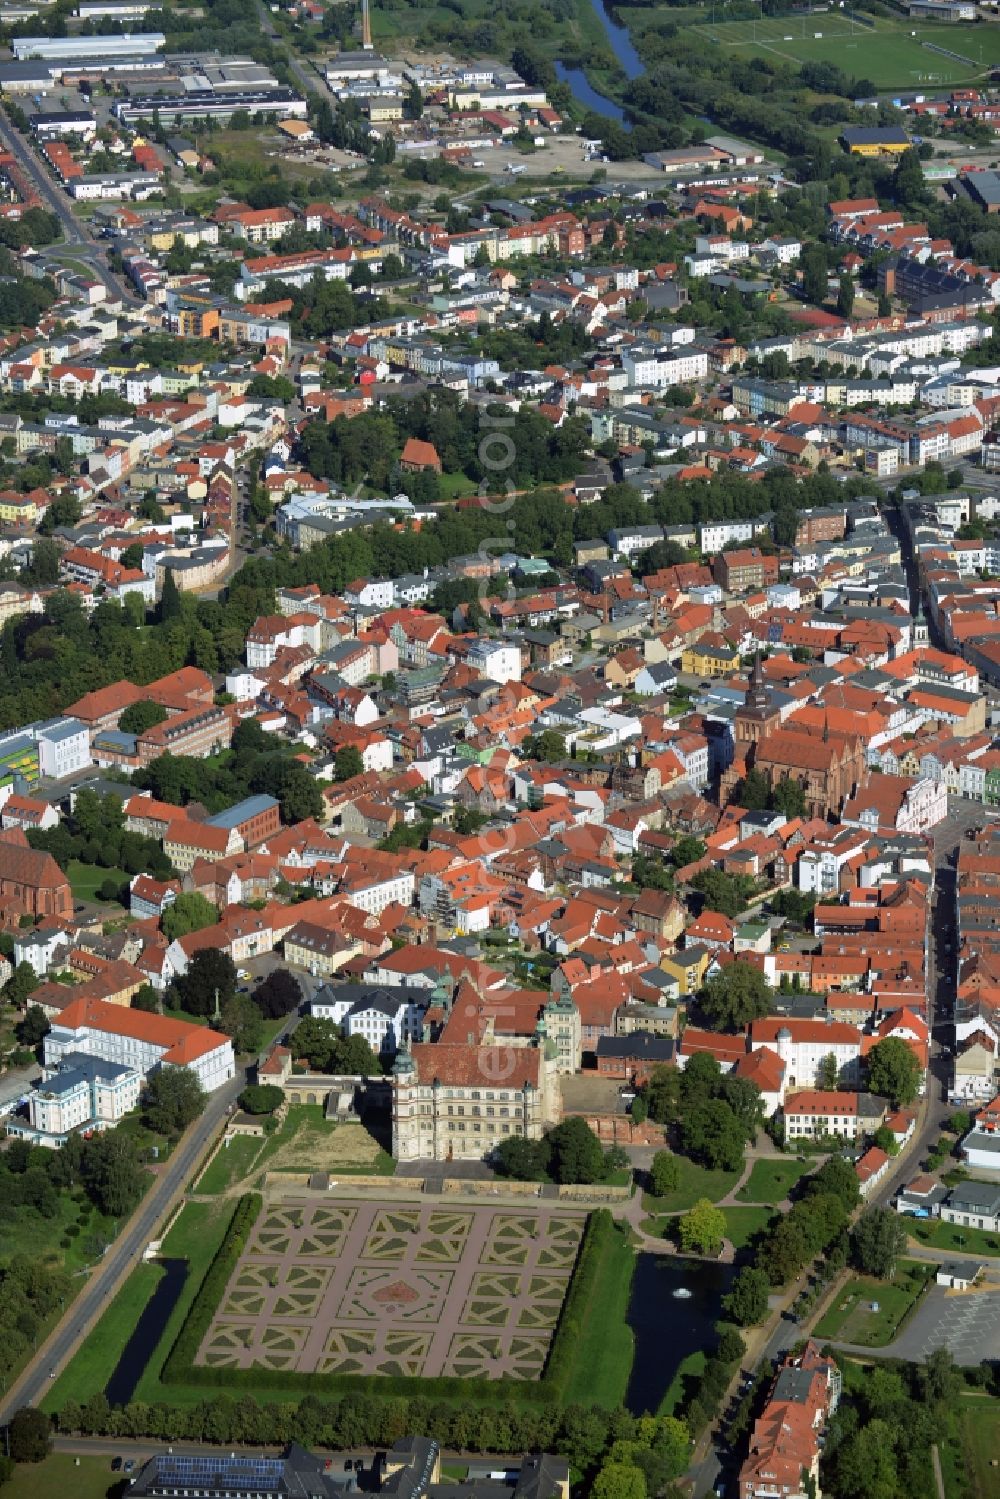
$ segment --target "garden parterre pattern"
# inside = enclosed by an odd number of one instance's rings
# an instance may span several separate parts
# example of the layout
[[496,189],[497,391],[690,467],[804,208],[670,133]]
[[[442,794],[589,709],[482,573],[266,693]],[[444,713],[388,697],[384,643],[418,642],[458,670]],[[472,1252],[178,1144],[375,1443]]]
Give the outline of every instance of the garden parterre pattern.
[[198,1354],[198,1363],[219,1367],[257,1367],[298,1372],[534,1379],[540,1378],[574,1267],[586,1214],[549,1209],[503,1211],[480,1205],[450,1209],[424,1204],[306,1202],[264,1208],[230,1280]]

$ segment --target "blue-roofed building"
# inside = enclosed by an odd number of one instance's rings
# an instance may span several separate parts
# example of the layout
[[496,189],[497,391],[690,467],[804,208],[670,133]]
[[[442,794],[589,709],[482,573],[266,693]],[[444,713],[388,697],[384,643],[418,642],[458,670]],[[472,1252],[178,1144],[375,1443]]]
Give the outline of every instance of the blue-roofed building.
[[129,1065],[115,1064],[79,1051],[64,1054],[55,1066],[44,1068],[42,1080],[35,1085],[27,1099],[27,1118],[12,1117],[7,1126],[9,1135],[52,1149],[61,1148],[73,1133],[99,1131],[112,1127],[138,1105],[143,1074]]
[[207,819],[208,825],[227,831],[238,833],[246,850],[257,847],[276,834],[280,827],[280,806],[276,799],[263,793],[248,798]]

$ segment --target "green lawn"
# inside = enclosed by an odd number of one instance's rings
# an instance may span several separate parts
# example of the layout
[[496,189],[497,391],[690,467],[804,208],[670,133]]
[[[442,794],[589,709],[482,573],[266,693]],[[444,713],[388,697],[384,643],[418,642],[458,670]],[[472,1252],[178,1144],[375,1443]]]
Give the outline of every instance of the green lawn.
[[[934,1272],[934,1266],[926,1263],[903,1260],[898,1265],[895,1280],[888,1282],[857,1276],[852,1278],[813,1330],[818,1339],[834,1339],[870,1347],[882,1347],[892,1342],[902,1320],[923,1292]],[[878,1311],[871,1310],[873,1303],[878,1305]]]
[[788,1197],[790,1192],[799,1180],[813,1169],[813,1165],[793,1158],[759,1160],[754,1165],[747,1181],[736,1196],[743,1202],[776,1205]]
[[258,1137],[245,1136],[235,1136],[230,1145],[221,1147],[196,1184],[193,1190],[199,1194],[211,1194],[224,1193],[241,1181],[250,1172],[266,1142]]
[[960,1401],[957,1418],[964,1462],[957,1476],[959,1482],[949,1482],[953,1475],[948,1472],[949,1464],[944,1464],[948,1499],[970,1491],[978,1499],[995,1499],[998,1489],[998,1469],[992,1465],[1000,1462],[1000,1404],[995,1400],[969,1397]]
[[626,1320],[635,1265],[635,1251],[622,1233],[610,1234],[609,1244],[596,1286],[596,1293],[588,1305],[583,1334],[576,1345],[573,1371],[567,1383],[563,1398],[564,1404],[599,1405],[612,1410],[623,1404],[634,1357],[634,1337]]
[[[805,17],[782,17],[718,23],[697,27],[694,34],[723,49],[729,56],[758,56],[787,63],[830,62],[857,79],[871,81],[878,88],[916,88],[920,83],[944,85],[982,77],[992,64],[1000,60],[1000,28],[980,26],[974,28],[926,25],[913,27],[907,23],[880,19],[874,28],[852,23],[846,16],[816,14]],[[936,45],[957,55],[949,57],[930,49]]]
[[18,1466],[13,1477],[3,1486],[4,1499],[105,1499],[110,1492],[116,1495],[123,1493],[125,1486],[120,1475],[110,1472],[110,1457],[76,1457],[62,1453],[53,1453],[41,1463]]
[[776,1215],[767,1207],[727,1207],[723,1209],[727,1225],[727,1236],[736,1249],[744,1248],[755,1235],[768,1227]]
[[[97,890],[106,879],[115,880],[119,885],[130,878],[124,871],[118,868],[106,868],[95,865],[88,865],[76,860],[70,860],[67,869],[67,873],[75,900],[98,901]],[[108,903],[117,906],[117,901]]]
[[908,1231],[920,1244],[943,1250],[963,1250],[970,1253],[991,1256],[1000,1255],[1000,1235],[969,1227],[939,1221],[911,1220],[907,1224]]
[[658,1198],[647,1191],[643,1195],[643,1207],[649,1213],[669,1213],[687,1210],[703,1197],[716,1202],[726,1195],[737,1183],[741,1173],[737,1171],[713,1170],[703,1167],[677,1154],[676,1159],[680,1173],[678,1189]]

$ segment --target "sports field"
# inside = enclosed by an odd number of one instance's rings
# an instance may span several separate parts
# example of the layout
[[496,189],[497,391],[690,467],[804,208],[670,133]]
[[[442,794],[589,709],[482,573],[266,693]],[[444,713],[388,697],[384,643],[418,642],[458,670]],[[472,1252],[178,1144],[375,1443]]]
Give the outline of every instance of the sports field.
[[709,40],[729,50],[795,64],[824,61],[859,79],[868,79],[880,89],[910,90],[925,86],[945,86],[979,78],[1000,61],[1000,26],[974,25],[911,26],[881,19],[873,27],[830,13],[808,16],[705,24],[695,28]]

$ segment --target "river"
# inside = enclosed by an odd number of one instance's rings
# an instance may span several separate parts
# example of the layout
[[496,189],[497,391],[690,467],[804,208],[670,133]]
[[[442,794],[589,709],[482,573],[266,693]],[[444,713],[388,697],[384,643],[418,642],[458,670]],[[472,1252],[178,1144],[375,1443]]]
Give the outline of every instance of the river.
[[[631,40],[628,30],[613,19],[602,0],[589,0],[604,30],[612,50],[627,78],[632,79],[644,73],[644,65]],[[568,67],[557,61],[555,69],[560,80],[569,84],[575,98],[590,110],[607,118],[612,118],[629,128],[622,109],[612,100],[601,94],[590,85],[583,70],[578,67]]]
[[[733,1269],[704,1262],[640,1253],[637,1259],[627,1319],[635,1337],[634,1361],[624,1404],[633,1414],[656,1413],[682,1361],[695,1351],[713,1349],[717,1340],[715,1325],[721,1314],[721,1298],[729,1288]],[[689,1297],[677,1297],[678,1289],[692,1292]]]

